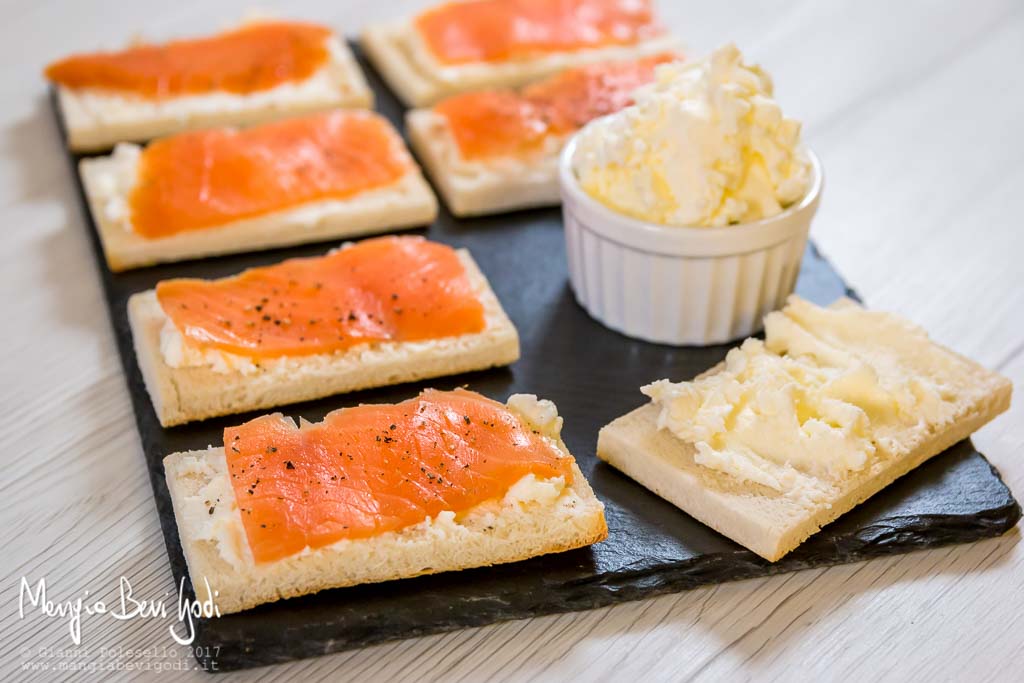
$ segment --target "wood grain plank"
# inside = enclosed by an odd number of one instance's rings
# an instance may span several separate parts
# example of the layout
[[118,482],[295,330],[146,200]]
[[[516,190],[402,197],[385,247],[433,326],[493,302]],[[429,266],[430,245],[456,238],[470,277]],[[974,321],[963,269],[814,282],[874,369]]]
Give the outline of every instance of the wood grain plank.
[[[784,108],[804,121],[807,139],[825,161],[828,190],[813,232],[825,251],[872,306],[898,311],[926,326],[936,338],[1024,383],[1024,289],[1021,285],[1024,139],[1018,134],[1024,103],[1014,70],[1024,61],[1024,7],[1018,2],[789,2],[679,3],[662,0],[662,13],[696,55],[731,39],[773,72]],[[247,0],[215,3],[94,0],[78,3],[5,1],[0,59],[0,209],[4,213],[6,248],[0,251],[0,277],[6,333],[0,335],[0,405],[10,456],[0,478],[5,503],[0,538],[4,576],[0,605],[0,671],[7,676],[25,660],[19,650],[68,647],[65,625],[57,620],[16,617],[19,577],[47,577],[56,598],[70,598],[84,591],[115,601],[119,576],[129,576],[137,593],[155,597],[174,589],[91,256],[39,74],[42,64],[69,51],[114,46],[140,29],[159,38],[225,25],[252,4]],[[560,615],[411,640],[225,677],[249,680],[682,680],[757,679],[1010,680],[1010,665],[1023,657],[1024,551],[1017,531],[999,539],[855,565],[712,587],[575,615]],[[167,621],[86,620],[83,629],[90,652],[79,660],[101,664],[149,661],[144,657],[111,658],[99,652],[104,645],[134,649],[168,646]],[[424,1],[308,0],[276,6],[280,12],[329,21],[353,34],[364,23],[407,13]],[[1024,410],[1019,403],[975,438],[1015,491],[1024,491]],[[165,672],[163,680],[203,679],[200,671]],[[133,679],[133,672],[119,671],[112,678]]]

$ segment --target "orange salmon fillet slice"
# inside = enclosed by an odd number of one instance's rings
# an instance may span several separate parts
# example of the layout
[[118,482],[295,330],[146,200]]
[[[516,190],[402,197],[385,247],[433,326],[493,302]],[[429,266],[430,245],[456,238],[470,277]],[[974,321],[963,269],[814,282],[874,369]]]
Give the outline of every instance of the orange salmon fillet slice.
[[461,389],[449,392],[429,390],[415,398],[394,405],[366,405],[333,411],[322,422],[298,427],[280,414],[267,415],[224,431],[224,444],[231,480],[251,551],[257,563],[270,562],[344,539],[362,539],[418,524],[444,511],[463,512],[484,502],[503,498],[511,486],[530,473],[544,479],[563,477],[567,485],[572,482],[574,460],[553,442],[535,432],[507,407],[474,392]]
[[614,45],[629,45],[662,33],[663,29],[655,20],[650,0],[471,0],[445,3],[422,13],[414,19],[414,27],[434,57],[444,64],[457,64],[474,62],[496,62],[527,58],[554,52],[570,51]]
[[549,137],[571,134],[593,119],[619,110],[631,104],[633,90],[653,81],[656,65],[681,58],[673,53],[665,53],[636,60],[595,64],[571,69],[518,91],[508,89],[471,92],[449,98],[435,105],[434,111],[444,117],[462,157],[470,160],[485,159],[498,156],[524,156],[540,150]]
[[143,151],[138,168],[138,181],[129,198],[132,230],[146,238],[160,238],[187,231],[206,229],[318,201],[341,200],[397,182],[411,169],[411,161],[400,138],[388,121],[376,113],[361,111],[334,111],[272,123],[243,130],[215,129],[180,134],[154,142]]
[[155,290],[162,309],[188,343],[203,349],[213,349],[257,359],[339,352],[355,345],[378,341],[412,341],[441,338],[482,332],[486,324],[483,305],[476,295],[459,256],[451,247],[412,236],[368,239],[321,257],[293,259],[271,266],[250,269],[236,276],[217,280],[179,279],[160,282]]
[[159,45],[143,44],[119,51],[74,55],[50,64],[45,71],[46,77],[53,82],[75,90],[87,88],[153,99],[224,92],[246,94],[270,89],[284,83],[305,80],[323,66],[330,57],[325,42],[333,34],[328,28],[313,24],[290,22],[259,22],[209,37],[174,41]]

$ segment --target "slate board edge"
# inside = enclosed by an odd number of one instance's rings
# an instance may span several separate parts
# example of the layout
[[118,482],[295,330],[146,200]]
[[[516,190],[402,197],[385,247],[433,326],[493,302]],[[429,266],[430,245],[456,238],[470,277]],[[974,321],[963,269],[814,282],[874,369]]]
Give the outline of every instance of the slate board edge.
[[[887,544],[880,553],[877,546],[864,543],[842,548],[841,554],[823,556],[822,560],[795,564],[776,564],[767,569],[756,561],[750,562],[745,571],[725,581],[713,577],[713,566],[729,566],[735,571],[735,560],[748,553],[739,550],[733,558],[718,556],[711,563],[682,563],[678,566],[664,565],[657,570],[613,575],[616,580],[581,584],[578,592],[567,591],[563,602],[535,604],[515,614],[504,608],[500,614],[480,609],[472,620],[460,615],[457,620],[407,630],[401,638],[371,636],[344,641],[332,637],[320,643],[324,655],[430,635],[434,635],[536,617],[579,612],[696,589],[703,586],[785,574],[809,568],[824,568],[999,537],[1016,525],[1021,516],[1021,507],[1015,501],[982,517],[946,517],[948,530],[956,527],[958,534],[971,534],[969,541],[963,535],[951,536],[923,544],[919,540]],[[243,642],[241,647],[212,659],[196,653],[196,657],[203,669],[219,672],[227,672],[294,661],[296,657],[280,649],[280,657],[269,651],[248,647]],[[921,532],[933,536],[937,530],[933,523],[920,526]],[[864,555],[858,551],[868,546],[872,550]],[[303,643],[307,648],[312,644],[308,639]],[[963,519],[968,523],[958,524],[957,519]]]

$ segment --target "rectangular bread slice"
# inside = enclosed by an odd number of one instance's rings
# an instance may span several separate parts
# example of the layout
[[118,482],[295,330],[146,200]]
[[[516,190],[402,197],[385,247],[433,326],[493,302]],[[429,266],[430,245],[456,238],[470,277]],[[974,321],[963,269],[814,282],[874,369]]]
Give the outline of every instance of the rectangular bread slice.
[[[200,451],[176,453],[165,457],[164,466],[181,542],[197,598],[204,601],[215,591],[214,601],[222,614],[248,609],[259,604],[314,593],[322,590],[512,562],[590,545],[607,537],[603,507],[577,466],[573,465],[574,480],[552,501],[539,500],[518,504],[503,503],[499,512],[482,515],[461,514],[457,517],[441,515],[427,523],[365,539],[347,541],[260,565],[235,550],[246,543],[239,512],[213,533],[208,530],[211,503],[218,506],[233,498],[223,447]],[[535,425],[553,438],[567,454],[556,428]]]
[[[634,90],[655,80],[658,65],[681,59],[681,53],[669,52],[633,59],[594,63],[567,69],[515,91],[508,89],[490,89],[444,99],[435,106],[410,110],[406,115],[406,125],[411,145],[452,213],[458,216],[477,215],[560,204],[558,165],[562,149],[576,130],[588,121],[627,105]],[[497,131],[492,142],[499,151],[474,157],[472,149],[496,118],[501,120],[508,108],[516,109],[509,98],[518,98],[527,112],[546,111],[562,112],[573,111],[570,122],[555,114],[541,137],[532,141],[528,150],[517,148],[515,141],[526,142],[521,134]],[[539,122],[522,120],[514,128]]]
[[[930,348],[920,347],[920,353],[948,354],[950,361],[963,364],[956,389],[960,394],[951,419],[923,433],[886,433],[898,446],[894,453],[840,480],[829,499],[813,501],[798,495],[790,497],[765,485],[747,481],[698,463],[696,445],[681,439],[667,429],[659,429],[660,406],[651,402],[617,419],[600,430],[596,455],[698,520],[768,560],[777,561],[817,531],[919,465],[967,437],[1009,407],[1012,388],[1010,381],[935,343],[929,341]],[[709,377],[724,370],[724,362],[697,378]],[[846,299],[838,307],[856,306]]]
[[462,373],[510,364],[517,360],[520,352],[518,334],[484,276],[466,250],[459,250],[458,255],[484,308],[486,328],[480,333],[418,342],[375,342],[352,347],[344,352],[263,361],[255,371],[219,370],[210,365],[172,367],[166,363],[161,345],[161,332],[167,320],[153,290],[137,293],[128,301],[128,315],[136,355],[146,387],[161,425],[168,427],[218,416],[274,407],[358,390]]
[[412,149],[425,167],[434,185],[438,189],[451,213],[457,216],[481,215],[528,208],[559,205],[560,201],[557,167],[559,155],[565,138],[557,137],[547,140],[545,150],[526,159],[500,159],[493,163],[478,161],[467,161],[461,158],[457,147],[442,117],[430,109],[415,109],[406,114],[406,127]]
[[129,203],[130,195],[136,181],[141,148],[132,144],[119,145],[111,156],[84,159],[79,163],[80,173],[92,216],[100,236],[108,267],[115,272],[160,263],[335,239],[347,238],[426,225],[436,218],[438,207],[437,200],[418,167],[410,160],[409,172],[393,184],[363,192],[343,200],[325,200],[201,230],[189,230],[154,239],[144,237],[132,230]]
[[222,93],[176,97],[156,101],[98,91],[78,90],[57,86],[57,96],[69,148],[76,152],[95,152],[109,149],[119,142],[142,142],[182,131],[230,125],[247,126],[302,114],[337,108],[373,108],[373,94],[349,47],[335,34],[328,39],[329,62],[312,75],[300,83],[286,83],[264,91],[248,94]]
[[633,45],[619,45],[546,54],[538,57],[501,63],[477,62],[452,66],[440,64],[431,56],[411,22],[370,25],[361,35],[361,46],[391,89],[409,107],[428,106],[449,95],[486,88],[518,87],[568,68],[596,62],[633,59],[679,48],[677,41],[668,35],[659,35]]

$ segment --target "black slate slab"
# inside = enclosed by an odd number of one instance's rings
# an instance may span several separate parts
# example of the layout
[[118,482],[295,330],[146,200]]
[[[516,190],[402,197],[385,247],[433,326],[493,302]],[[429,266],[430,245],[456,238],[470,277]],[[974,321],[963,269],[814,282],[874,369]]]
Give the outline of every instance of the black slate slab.
[[[545,614],[581,610],[714,583],[843,563],[999,535],[1017,523],[1021,509],[990,464],[964,440],[829,526],[779,563],[769,564],[671,506],[595,458],[596,434],[601,425],[645,402],[636,388],[657,377],[690,378],[721,360],[729,347],[675,348],[633,341],[599,326],[577,306],[568,287],[559,211],[537,210],[471,220],[455,220],[445,212],[424,234],[435,240],[470,248],[521,334],[523,358],[512,367],[336,397],[286,408],[287,413],[316,421],[331,410],[350,404],[402,400],[427,385],[448,389],[463,384],[500,400],[517,391],[554,399],[565,419],[564,438],[606,508],[610,538],[594,547],[507,565],[369,586],[328,591],[198,623],[195,644],[200,663],[212,671],[240,669],[360,647],[379,642]],[[165,454],[220,443],[223,428],[254,416],[243,415],[165,430],[157,423],[135,361],[126,314],[127,297],[171,276],[217,277],[288,257],[323,253],[331,244],[321,244],[156,267],[115,275],[106,270],[95,229],[83,203],[151,479],[175,581],[187,575],[161,464]],[[811,245],[806,254],[796,289],[804,296],[822,304],[853,293]],[[400,125],[402,108],[367,66],[380,111]]]

